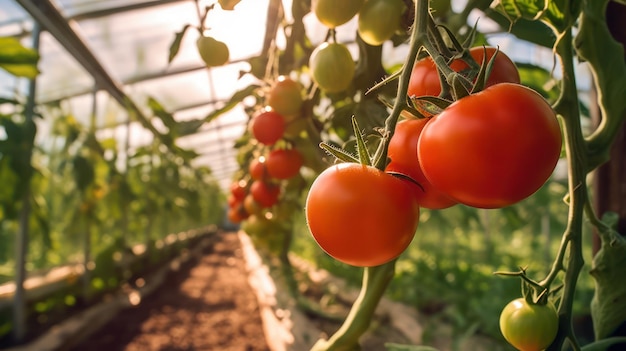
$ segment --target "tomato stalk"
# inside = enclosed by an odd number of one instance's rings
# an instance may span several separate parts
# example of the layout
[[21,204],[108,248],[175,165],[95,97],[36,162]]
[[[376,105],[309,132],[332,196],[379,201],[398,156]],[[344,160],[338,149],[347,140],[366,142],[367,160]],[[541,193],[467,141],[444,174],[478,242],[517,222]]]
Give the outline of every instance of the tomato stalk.
[[550,285],[560,271],[565,270],[563,293],[558,307],[559,321],[559,331],[555,340],[546,351],[552,351],[561,350],[563,343],[567,340],[574,350],[581,350],[572,327],[572,310],[577,280],[584,264],[582,252],[582,230],[584,210],[588,195],[585,183],[587,164],[587,152],[581,127],[579,105],[573,60],[572,35],[569,27],[559,38],[555,46],[555,50],[561,61],[563,76],[561,94],[553,106],[558,115],[562,117],[565,137],[565,147],[568,164],[568,182],[569,212],[567,226],[564,232],[559,252],[548,275],[540,284],[546,287]]

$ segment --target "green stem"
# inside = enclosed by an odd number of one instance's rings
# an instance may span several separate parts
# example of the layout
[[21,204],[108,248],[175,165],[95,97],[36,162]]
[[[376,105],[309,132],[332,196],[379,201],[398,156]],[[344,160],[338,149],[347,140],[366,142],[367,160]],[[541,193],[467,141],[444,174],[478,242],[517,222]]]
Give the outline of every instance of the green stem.
[[348,351],[361,350],[358,341],[361,335],[368,329],[374,313],[379,301],[383,296],[387,286],[394,276],[396,259],[383,265],[374,267],[365,267],[364,272],[361,292],[354,303],[353,307],[340,329],[328,340],[319,340],[310,351]]
[[[561,350],[563,343],[567,340],[574,350],[581,350],[572,327],[572,311],[577,280],[584,263],[582,252],[582,228],[585,204],[587,200],[587,189],[585,183],[587,164],[587,152],[584,140],[580,121],[578,97],[573,60],[572,35],[568,28],[558,39],[555,48],[563,67],[563,78],[561,95],[553,108],[563,119],[565,143],[568,165],[569,212],[567,225],[557,259],[554,263],[551,271],[547,278],[541,284],[548,287],[560,269],[565,268],[565,273],[563,291],[558,310],[559,316],[559,331],[554,343],[545,351],[554,351]],[[567,259],[564,251],[568,250]]]
[[413,67],[418,53],[423,46],[428,45],[427,34],[428,29],[429,5],[429,0],[415,0],[415,22],[412,29],[408,56],[404,63],[400,77],[394,105],[389,117],[385,120],[385,133],[374,157],[374,166],[379,169],[384,169],[387,163],[387,150],[391,139],[394,133],[396,125],[402,111],[407,105],[407,95],[409,83]]

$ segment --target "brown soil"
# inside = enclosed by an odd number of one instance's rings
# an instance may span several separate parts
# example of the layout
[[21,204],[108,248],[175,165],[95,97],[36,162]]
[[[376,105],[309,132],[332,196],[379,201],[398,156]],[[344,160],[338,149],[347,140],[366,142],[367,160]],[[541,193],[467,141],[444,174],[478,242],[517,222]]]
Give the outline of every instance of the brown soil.
[[101,329],[72,350],[77,351],[166,351],[191,350],[258,351],[269,350],[265,338],[257,300],[249,284],[240,243],[236,233],[222,233],[222,238],[209,248],[199,260],[192,260],[184,267],[168,277],[165,283],[136,307],[123,311]]

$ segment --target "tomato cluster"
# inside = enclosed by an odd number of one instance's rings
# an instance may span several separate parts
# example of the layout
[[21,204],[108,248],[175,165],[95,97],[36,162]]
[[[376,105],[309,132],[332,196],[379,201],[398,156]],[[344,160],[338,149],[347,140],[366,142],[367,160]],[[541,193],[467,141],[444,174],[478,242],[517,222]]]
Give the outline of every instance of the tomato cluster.
[[[417,195],[422,207],[433,208],[443,208],[459,203],[480,208],[500,208],[519,202],[532,194],[542,186],[552,173],[560,156],[562,138],[559,124],[554,111],[544,98],[534,91],[519,84],[519,75],[513,62],[501,51],[496,57],[485,89],[457,100],[437,115],[419,120],[410,120],[398,123],[389,148],[390,162],[386,170],[408,175],[420,185]],[[431,59],[423,59],[416,64],[411,77],[409,95],[438,95],[441,91],[437,70]],[[494,54],[495,48],[472,48],[471,54],[478,62],[486,52],[488,61]],[[463,62],[454,61],[451,66],[456,72],[462,72],[469,67]]]
[[244,174],[238,174],[239,178],[232,184],[228,200],[228,219],[234,223],[239,223],[245,220],[257,223],[266,223],[258,218],[268,214],[269,209],[278,203],[283,190],[281,182],[297,176],[304,162],[303,157],[300,152],[288,139],[296,137],[301,128],[300,121],[300,116],[303,100],[300,83],[286,76],[280,76],[267,88],[265,103],[250,119],[249,130],[251,137],[258,142],[253,144],[255,147],[242,166],[248,172]]

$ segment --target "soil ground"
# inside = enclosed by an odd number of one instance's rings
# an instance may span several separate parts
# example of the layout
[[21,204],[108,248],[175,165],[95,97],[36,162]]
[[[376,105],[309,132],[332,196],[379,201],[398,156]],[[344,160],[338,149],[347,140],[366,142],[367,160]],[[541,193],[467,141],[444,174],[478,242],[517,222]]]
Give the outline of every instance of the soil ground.
[[164,284],[135,307],[125,310],[86,340],[72,349],[72,351],[199,351],[203,350],[238,351],[262,351],[269,350],[265,338],[257,300],[249,284],[240,242],[235,232],[222,233],[222,239],[211,246],[199,260],[192,260],[174,274],[170,274]]

